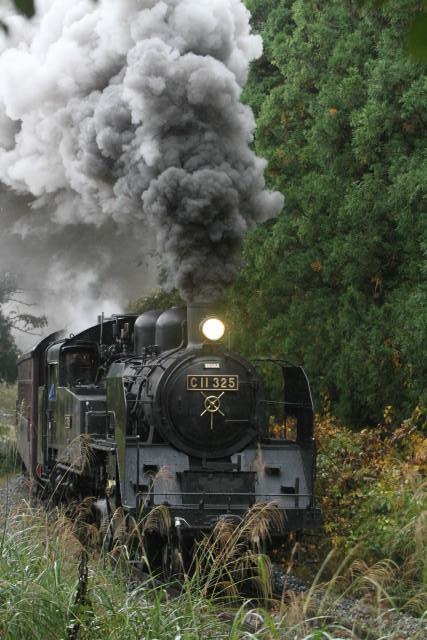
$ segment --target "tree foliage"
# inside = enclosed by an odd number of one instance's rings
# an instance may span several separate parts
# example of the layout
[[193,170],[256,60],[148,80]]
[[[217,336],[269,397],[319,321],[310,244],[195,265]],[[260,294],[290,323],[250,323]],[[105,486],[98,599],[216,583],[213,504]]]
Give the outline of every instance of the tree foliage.
[[186,304],[180,296],[177,290],[168,291],[161,289],[153,291],[146,295],[131,301],[128,306],[129,312],[142,314],[146,311],[155,309],[156,310],[164,311],[175,306],[182,307]]
[[290,4],[284,0],[250,0],[249,5],[265,39],[265,56],[253,69],[246,95],[258,114],[257,152],[269,160],[269,181],[286,195],[285,212],[277,219],[248,236],[244,256],[245,264],[240,280],[229,295],[238,347],[248,352],[282,354],[304,364],[317,389],[328,393],[338,414],[357,423],[377,423],[386,405],[397,406],[397,415],[409,415],[424,392],[427,321],[426,270],[425,255],[426,243],[427,131],[427,79],[422,66],[409,59],[405,46],[407,31],[421,5],[414,0],[391,0],[380,6],[340,0],[297,0]]
[[18,309],[11,308],[7,313],[4,309],[4,305],[11,303],[17,303],[19,307],[25,307],[30,308],[31,304],[27,303],[20,298],[21,291],[18,286],[16,276],[7,273],[0,276],[0,382],[13,383],[16,378],[16,364],[19,353],[12,331],[14,330],[32,334],[34,329],[40,329],[47,326],[47,320],[45,316],[37,316],[27,311],[23,312]]
[[16,377],[16,363],[18,356],[18,350],[11,331],[11,323],[6,315],[2,310],[2,305],[8,300],[10,293],[10,288],[5,277],[0,279],[0,382],[5,382],[10,383],[14,381]]

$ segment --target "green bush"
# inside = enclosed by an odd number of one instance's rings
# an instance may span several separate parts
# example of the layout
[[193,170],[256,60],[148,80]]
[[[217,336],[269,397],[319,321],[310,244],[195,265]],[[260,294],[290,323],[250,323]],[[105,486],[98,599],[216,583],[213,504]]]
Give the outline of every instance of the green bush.
[[427,436],[425,414],[419,409],[397,429],[391,429],[392,413],[389,407],[385,414],[383,423],[375,430],[367,429],[357,433],[339,425],[329,412],[317,421],[317,436],[319,444],[317,490],[325,521],[325,529],[329,541],[345,555],[358,544],[360,557],[370,562],[387,559],[395,563],[401,578],[392,591],[399,599],[400,604],[413,600],[412,605],[419,611],[426,606],[427,582]]

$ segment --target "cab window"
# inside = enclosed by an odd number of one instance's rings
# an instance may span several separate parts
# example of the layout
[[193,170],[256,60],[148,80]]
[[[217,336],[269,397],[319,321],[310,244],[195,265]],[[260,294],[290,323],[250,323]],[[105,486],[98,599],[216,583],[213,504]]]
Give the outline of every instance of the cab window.
[[95,380],[96,368],[96,360],[94,352],[92,350],[82,349],[77,349],[73,350],[68,350],[64,353],[63,368],[64,386],[72,386],[93,384]]

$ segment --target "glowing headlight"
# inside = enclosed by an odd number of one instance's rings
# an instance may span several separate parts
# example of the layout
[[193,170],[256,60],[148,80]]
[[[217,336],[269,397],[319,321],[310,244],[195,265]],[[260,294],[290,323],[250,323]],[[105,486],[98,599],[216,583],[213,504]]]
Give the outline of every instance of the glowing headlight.
[[220,320],[216,318],[209,318],[201,323],[201,332],[208,340],[213,341],[217,341],[221,339],[224,335],[225,331],[225,327],[224,323]]

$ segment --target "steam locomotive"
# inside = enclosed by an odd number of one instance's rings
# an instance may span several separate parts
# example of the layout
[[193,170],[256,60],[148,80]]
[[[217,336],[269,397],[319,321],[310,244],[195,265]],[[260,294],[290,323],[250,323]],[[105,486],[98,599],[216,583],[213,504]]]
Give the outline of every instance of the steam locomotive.
[[[313,404],[308,380],[302,368],[280,360],[260,360],[251,362],[230,350],[226,327],[208,305],[191,305],[186,309],[152,310],[139,315],[116,315],[107,319],[100,317],[97,324],[76,335],[51,334],[21,358],[18,364],[17,435],[18,450],[28,473],[43,490],[69,499],[93,496],[99,512],[109,515],[117,506],[137,518],[162,505],[170,514],[169,541],[211,530],[222,517],[241,519],[252,505],[272,501],[285,516],[279,530],[272,531],[272,539],[280,542],[288,533],[320,527],[321,515],[315,505],[314,490],[316,453],[313,435]],[[264,382],[266,367],[276,371],[276,384],[271,385],[271,371],[268,379],[272,394],[269,398]]]

